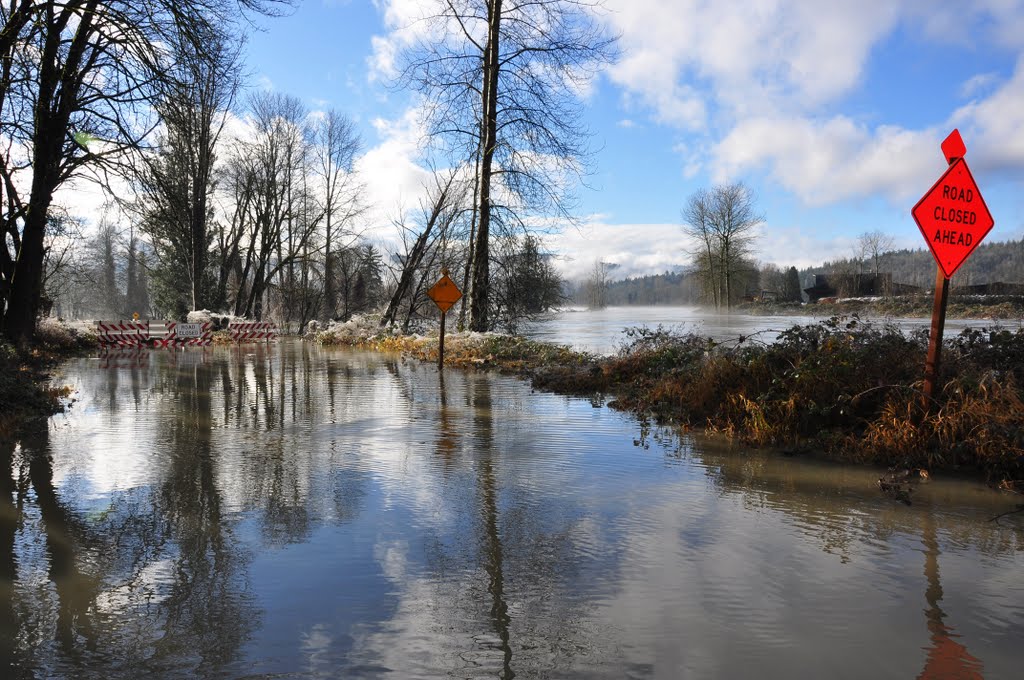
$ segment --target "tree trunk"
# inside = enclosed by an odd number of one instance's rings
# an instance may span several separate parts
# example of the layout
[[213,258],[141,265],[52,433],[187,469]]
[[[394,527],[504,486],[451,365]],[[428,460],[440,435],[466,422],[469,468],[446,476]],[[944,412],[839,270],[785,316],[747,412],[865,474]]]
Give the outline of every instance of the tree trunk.
[[[424,255],[431,231],[435,223],[437,212],[433,213],[435,218],[430,220],[416,241],[404,264],[398,285],[380,322],[380,326],[393,326],[402,300],[408,293],[412,285],[414,276]],[[405,327],[409,326],[406,320]]]
[[462,290],[463,296],[460,302],[460,308],[457,327],[460,331],[465,329],[465,322],[468,305],[471,295],[470,287],[471,281],[471,276],[475,259],[475,245],[478,211],[477,206],[480,178],[480,148],[478,139],[478,146],[474,156],[474,179],[471,222],[470,226],[468,250],[462,281]]
[[322,315],[325,321],[330,321],[334,316],[336,308],[336,293],[333,278],[332,253],[331,249],[332,243],[332,235],[331,212],[329,209],[326,214],[325,241],[324,288],[324,314]]
[[485,55],[483,91],[483,129],[482,152],[480,171],[479,220],[474,261],[470,308],[470,328],[480,333],[489,330],[488,308],[489,286],[489,237],[491,210],[490,204],[492,164],[496,144],[497,126],[497,99],[500,62],[499,58],[502,0],[489,0],[489,12],[488,42]]
[[33,137],[32,166],[32,187],[19,250],[9,293],[7,310],[4,316],[3,333],[13,344],[24,347],[33,339],[41,292],[44,257],[44,242],[48,212],[54,192],[60,181],[61,152],[70,118],[81,84],[80,64],[93,30],[94,13],[99,0],[93,0],[82,8],[81,18],[61,69],[57,67],[57,53],[61,46],[61,26],[54,25],[51,13],[42,56],[37,97],[34,108],[36,125]]
[[42,267],[44,256],[44,239],[47,213],[52,197],[52,191],[40,188],[40,183],[34,182],[28,213],[25,220],[21,246],[11,284],[7,310],[4,319],[4,335],[11,343],[26,348],[33,338],[41,293]]

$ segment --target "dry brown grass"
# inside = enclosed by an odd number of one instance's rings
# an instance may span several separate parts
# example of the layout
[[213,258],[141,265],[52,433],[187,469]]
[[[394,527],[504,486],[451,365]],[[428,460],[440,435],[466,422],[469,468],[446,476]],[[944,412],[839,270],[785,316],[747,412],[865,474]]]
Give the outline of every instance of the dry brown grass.
[[861,436],[847,439],[848,449],[853,457],[874,462],[896,461],[903,466],[934,467],[957,467],[978,465],[1006,476],[1017,477],[1024,475],[1024,404],[1021,393],[1012,377],[1001,380],[991,372],[976,382],[957,379],[948,382],[943,388],[941,400],[926,410],[920,399],[893,395],[886,403],[878,417],[870,422]]

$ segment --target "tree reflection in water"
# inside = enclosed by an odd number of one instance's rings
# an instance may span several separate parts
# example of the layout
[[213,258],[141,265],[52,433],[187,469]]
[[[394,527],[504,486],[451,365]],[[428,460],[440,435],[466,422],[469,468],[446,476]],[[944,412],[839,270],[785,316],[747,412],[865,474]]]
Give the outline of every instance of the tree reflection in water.
[[510,619],[505,598],[505,586],[503,548],[499,530],[498,493],[494,467],[493,408],[489,381],[483,380],[474,383],[471,401],[475,420],[475,440],[478,462],[478,492],[480,496],[481,541],[482,552],[485,557],[484,565],[488,578],[487,591],[491,594],[490,618],[494,631],[500,642],[499,646],[502,656],[502,670],[498,676],[507,680],[515,676],[511,667],[512,653],[510,642]]
[[15,610],[13,594],[17,568],[15,541],[20,519],[20,512],[15,500],[20,504],[22,500],[15,478],[15,442],[8,440],[0,439],[0,670],[9,673],[21,666],[18,645],[19,628]]
[[[3,585],[0,589],[0,648],[4,668],[19,668],[30,676],[33,669],[45,676],[119,675],[130,676],[188,672],[194,675],[224,674],[238,658],[238,648],[258,621],[242,579],[246,557],[233,540],[231,527],[224,517],[211,450],[210,365],[185,361],[185,365],[165,364],[161,382],[167,407],[174,412],[160,425],[167,430],[161,440],[172,443],[164,456],[166,473],[151,486],[116,492],[101,511],[74,508],[56,488],[47,426],[25,436],[19,446],[0,445],[0,493],[0,543]],[[107,376],[105,398],[139,400],[142,395],[117,377]],[[42,561],[36,557],[32,547],[40,535],[46,548]],[[53,589],[34,586],[43,575]],[[134,368],[129,375],[133,382],[143,379]]]

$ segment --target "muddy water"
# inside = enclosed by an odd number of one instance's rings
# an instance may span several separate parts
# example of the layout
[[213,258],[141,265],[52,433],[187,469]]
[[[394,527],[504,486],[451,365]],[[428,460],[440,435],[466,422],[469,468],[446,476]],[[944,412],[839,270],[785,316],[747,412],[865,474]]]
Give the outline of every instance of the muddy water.
[[1018,677],[1024,655],[1024,514],[990,520],[1023,499],[1001,496],[978,484],[940,479],[917,487],[910,508],[881,497],[873,484],[878,472],[763,454],[647,426],[589,401],[535,393],[519,381],[481,373],[447,372],[386,356],[284,342],[274,346],[85,359],[70,362],[59,377],[79,390],[72,412],[15,445],[0,447],[0,677],[548,677],[571,678]]

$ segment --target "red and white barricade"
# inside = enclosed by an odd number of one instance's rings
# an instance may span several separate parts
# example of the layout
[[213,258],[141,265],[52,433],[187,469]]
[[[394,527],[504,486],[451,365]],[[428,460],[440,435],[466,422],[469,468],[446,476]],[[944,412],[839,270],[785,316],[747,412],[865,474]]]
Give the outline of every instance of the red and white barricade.
[[124,347],[102,348],[99,353],[99,367],[103,369],[117,369],[124,368],[131,369],[144,368],[148,366],[149,358],[149,353],[142,350],[142,346]]
[[121,320],[119,321],[96,321],[99,345],[103,348],[118,347],[141,347],[149,341],[149,321]]
[[150,322],[150,341],[152,346],[156,348],[173,348],[175,345],[176,331],[176,322],[172,321],[155,320]]
[[200,346],[210,346],[212,342],[213,324],[209,322],[191,324],[157,320],[141,320],[137,321],[97,321],[97,332],[101,348],[136,348],[146,346],[165,348]]
[[270,322],[240,322],[236,321],[230,323],[228,329],[233,340],[238,343],[242,343],[262,341],[270,341],[276,339],[277,335],[277,330],[275,325]]

